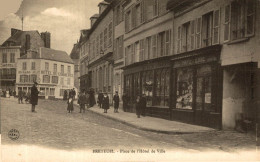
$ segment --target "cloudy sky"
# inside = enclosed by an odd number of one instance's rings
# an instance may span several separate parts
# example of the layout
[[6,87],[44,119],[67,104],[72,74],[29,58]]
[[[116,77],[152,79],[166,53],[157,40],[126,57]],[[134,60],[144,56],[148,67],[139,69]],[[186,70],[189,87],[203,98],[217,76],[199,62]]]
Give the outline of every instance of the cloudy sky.
[[93,14],[98,13],[98,4],[102,0],[0,0],[0,45],[10,36],[10,32],[11,28],[21,29],[22,26],[21,18],[23,14],[24,20],[24,30],[38,30],[39,32],[43,32],[47,31],[51,33],[51,48],[65,51],[69,54],[70,53],[74,43],[76,43],[79,38],[81,28],[82,29],[86,29],[90,27],[90,23],[89,19]]

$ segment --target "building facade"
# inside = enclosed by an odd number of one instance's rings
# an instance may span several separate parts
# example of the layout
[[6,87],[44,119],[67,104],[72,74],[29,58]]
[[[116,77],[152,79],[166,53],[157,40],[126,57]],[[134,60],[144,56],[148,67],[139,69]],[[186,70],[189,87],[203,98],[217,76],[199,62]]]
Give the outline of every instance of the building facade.
[[17,68],[16,63],[17,65],[17,59],[26,54],[28,50],[38,51],[40,47],[50,47],[50,33],[48,32],[44,32],[40,34],[38,31],[23,31],[16,29],[11,28],[11,35],[0,47],[0,73],[1,77],[0,78],[2,91],[10,91],[15,92],[16,74]]
[[80,83],[79,79],[80,75],[80,63],[79,56],[80,54],[79,43],[75,43],[77,44],[74,44],[73,48],[70,54],[70,58],[73,60],[74,64],[74,86],[77,90],[78,91],[80,87]]
[[174,28],[174,52],[175,56],[172,60],[172,65],[174,82],[173,89],[173,98],[172,113],[173,117],[180,120],[207,126],[219,128],[236,128],[236,122],[241,118],[256,123],[259,119],[259,51],[259,28],[260,20],[258,16],[260,7],[259,1],[253,0],[206,0],[186,1],[170,0],[168,6],[174,13],[173,30]]
[[30,51],[25,55],[18,59],[17,64],[17,69],[16,77],[17,75],[16,84],[16,92],[20,89],[29,93],[34,81],[38,82],[38,86],[40,91],[39,97],[50,98],[63,98],[64,92],[70,90],[74,88],[74,63],[72,59],[68,55],[66,52],[51,49],[47,48],[41,47],[38,52]]

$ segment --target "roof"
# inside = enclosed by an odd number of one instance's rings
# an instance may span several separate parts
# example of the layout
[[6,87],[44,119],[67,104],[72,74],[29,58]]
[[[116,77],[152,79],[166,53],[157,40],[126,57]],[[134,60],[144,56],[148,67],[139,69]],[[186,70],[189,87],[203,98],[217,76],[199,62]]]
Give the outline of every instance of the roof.
[[99,16],[99,14],[95,14],[90,17],[91,18],[98,18]]
[[109,3],[105,1],[100,2],[98,5],[103,4],[108,5]]
[[22,38],[26,36],[25,35],[29,34],[30,35],[34,35],[32,34],[36,33],[40,35],[38,31],[37,30],[34,30],[30,31],[17,31],[14,35],[9,37],[2,45],[3,45],[4,47],[5,43],[9,42],[13,42],[14,44],[12,45],[17,46],[21,46],[22,44],[21,45],[22,41]]
[[73,59],[79,59],[79,43],[75,43],[77,44],[74,44],[73,48],[70,54],[70,58]]
[[75,63],[73,61],[65,51],[56,50],[48,48],[42,47],[40,47],[40,51],[35,54],[38,56],[34,57],[31,55],[27,54],[19,58],[22,58],[20,59],[36,58],[50,60],[55,61],[69,63],[73,63],[71,64]]

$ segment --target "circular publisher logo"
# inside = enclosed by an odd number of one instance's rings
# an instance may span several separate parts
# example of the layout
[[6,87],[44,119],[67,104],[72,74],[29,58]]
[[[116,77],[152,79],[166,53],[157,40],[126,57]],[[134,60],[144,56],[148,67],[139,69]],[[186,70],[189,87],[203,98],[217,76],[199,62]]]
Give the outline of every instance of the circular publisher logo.
[[8,133],[8,137],[12,140],[17,140],[19,138],[20,134],[18,130],[16,129],[11,129]]

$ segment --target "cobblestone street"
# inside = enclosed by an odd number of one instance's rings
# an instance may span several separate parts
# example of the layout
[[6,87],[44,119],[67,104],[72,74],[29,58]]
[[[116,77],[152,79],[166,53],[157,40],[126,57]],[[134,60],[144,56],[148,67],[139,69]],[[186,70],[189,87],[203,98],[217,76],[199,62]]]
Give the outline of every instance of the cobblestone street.
[[[36,108],[37,113],[33,113],[29,110],[31,109],[30,104],[18,104],[16,99],[11,99],[1,98],[2,145],[29,145],[67,151],[78,150],[89,150],[105,148],[119,148],[123,149],[132,148],[136,149],[143,148],[148,148],[170,150],[180,150],[193,152],[212,151],[235,153],[242,151],[255,150],[255,139],[253,134],[243,134],[231,131],[217,131],[191,134],[173,135],[144,131],[128,126],[88,111],[85,114],[79,113],[79,107],[75,105],[73,114],[66,113],[66,101],[39,100],[39,104]],[[20,131],[20,136],[18,140],[12,141],[8,136],[8,132],[12,129],[16,129]]]

